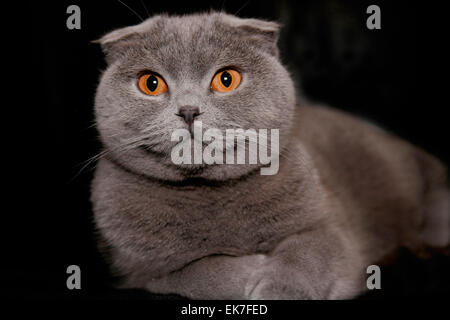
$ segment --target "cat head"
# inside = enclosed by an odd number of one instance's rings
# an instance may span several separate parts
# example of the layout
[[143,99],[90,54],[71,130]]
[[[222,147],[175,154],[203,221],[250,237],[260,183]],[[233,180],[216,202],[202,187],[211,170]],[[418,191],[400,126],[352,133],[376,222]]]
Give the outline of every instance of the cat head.
[[95,101],[96,120],[101,139],[111,159],[133,172],[159,179],[177,181],[194,177],[216,180],[236,178],[257,169],[260,165],[244,164],[204,164],[180,165],[174,164],[171,158],[172,148],[178,143],[171,140],[172,131],[182,128],[192,128],[184,113],[186,111],[190,120],[201,121],[203,129],[216,128],[222,131],[235,128],[250,129],[280,129],[280,151],[284,146],[292,121],[295,104],[295,90],[290,76],[279,60],[277,44],[279,27],[277,23],[254,19],[241,19],[226,13],[210,13],[179,16],[160,15],[152,17],[138,25],[119,29],[107,34],[98,40],[105,54],[108,65],[100,80]]

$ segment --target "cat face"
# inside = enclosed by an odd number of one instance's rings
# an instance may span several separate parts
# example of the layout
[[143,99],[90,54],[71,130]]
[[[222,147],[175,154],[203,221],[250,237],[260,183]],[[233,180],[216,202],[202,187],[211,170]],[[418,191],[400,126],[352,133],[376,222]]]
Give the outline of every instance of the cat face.
[[[233,128],[252,129],[280,129],[280,150],[284,146],[291,123],[295,104],[295,90],[289,75],[278,59],[277,41],[279,27],[275,23],[252,19],[242,19],[222,13],[205,14],[181,16],[155,16],[138,25],[117,30],[106,35],[98,41],[105,53],[108,66],[102,77],[97,90],[95,105],[97,125],[101,138],[110,158],[130,170],[154,178],[177,181],[192,177],[220,180],[238,177],[258,168],[258,165],[199,164],[177,165],[171,161],[171,149],[178,143],[171,141],[171,135],[174,130],[191,126],[180,114],[180,110],[195,110],[194,121],[201,121],[203,129],[216,128],[222,131]],[[232,85],[229,75],[236,81]]]

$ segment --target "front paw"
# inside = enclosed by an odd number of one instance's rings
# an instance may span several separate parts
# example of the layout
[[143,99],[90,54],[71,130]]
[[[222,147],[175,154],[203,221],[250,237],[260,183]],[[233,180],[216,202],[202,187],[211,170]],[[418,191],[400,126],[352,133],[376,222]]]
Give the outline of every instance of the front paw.
[[316,295],[310,287],[305,281],[302,281],[300,275],[296,275],[293,279],[285,274],[282,274],[282,271],[271,271],[273,272],[256,271],[249,280],[245,288],[245,298],[251,300],[278,300],[315,299]]

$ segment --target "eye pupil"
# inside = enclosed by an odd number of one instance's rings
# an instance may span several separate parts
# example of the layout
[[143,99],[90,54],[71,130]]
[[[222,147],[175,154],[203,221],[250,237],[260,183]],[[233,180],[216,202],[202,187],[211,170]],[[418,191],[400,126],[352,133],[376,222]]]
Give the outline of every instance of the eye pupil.
[[147,88],[152,92],[153,92],[157,89],[158,85],[158,79],[153,75],[151,75],[147,80]]
[[226,87],[228,87],[230,86],[232,82],[232,78],[231,74],[226,71],[224,71],[221,76],[221,80],[222,84]]

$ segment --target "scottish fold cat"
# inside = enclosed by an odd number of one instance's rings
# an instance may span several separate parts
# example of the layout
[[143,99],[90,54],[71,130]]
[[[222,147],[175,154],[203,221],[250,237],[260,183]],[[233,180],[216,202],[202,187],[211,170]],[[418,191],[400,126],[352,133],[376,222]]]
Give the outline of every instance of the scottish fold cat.
[[[96,123],[104,148],[92,185],[92,202],[101,246],[109,258],[113,272],[123,277],[122,286],[144,288],[156,293],[173,293],[196,299],[338,299],[354,297],[366,289],[366,268],[372,264],[381,263],[400,247],[406,247],[421,256],[430,246],[447,249],[450,242],[450,198],[446,169],[438,160],[408,143],[372,125],[343,112],[324,106],[299,102],[290,74],[280,62],[277,41],[280,27],[277,23],[255,19],[244,19],[223,13],[213,12],[180,16],[157,15],[138,25],[115,30],[98,40],[105,54],[108,65],[101,77],[95,100]],[[275,175],[260,175],[260,164],[174,164],[170,153],[176,143],[171,140],[172,131],[181,128],[190,129],[200,120],[204,129],[216,128],[222,131],[231,128],[279,129],[279,169]]]

